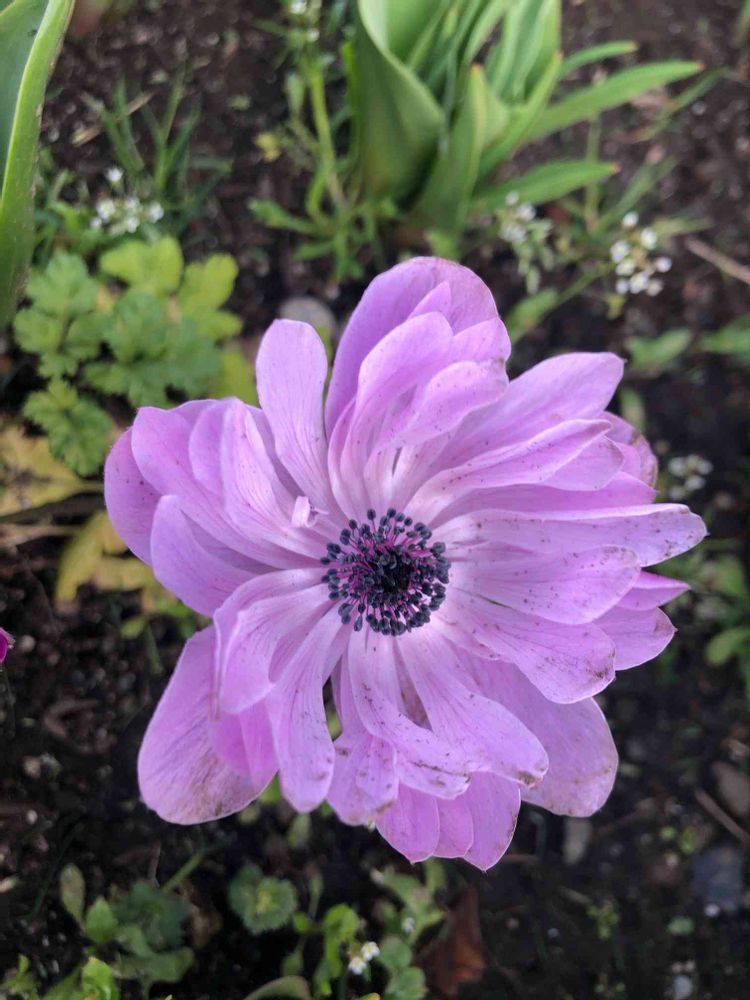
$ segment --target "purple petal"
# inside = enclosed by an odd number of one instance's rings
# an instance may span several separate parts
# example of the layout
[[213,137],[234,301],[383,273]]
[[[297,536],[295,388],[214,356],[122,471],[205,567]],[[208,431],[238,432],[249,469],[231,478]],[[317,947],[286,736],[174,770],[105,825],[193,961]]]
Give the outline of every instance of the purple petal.
[[587,816],[599,809],[607,799],[615,779],[618,761],[615,747],[603,714],[593,699],[560,706],[549,701],[511,664],[495,663],[491,672],[485,670],[479,663],[474,670],[482,670],[484,682],[493,696],[502,698],[505,705],[539,737],[549,755],[549,769],[540,783],[533,788],[523,790],[523,799],[559,814],[578,816]]
[[115,443],[106,460],[104,474],[104,495],[108,514],[117,533],[134,554],[145,562],[151,564],[150,537],[153,519],[160,494],[148,484],[135,461],[132,450],[132,438],[133,432],[132,428],[124,432]]
[[275,775],[278,769],[272,734],[265,705],[262,701],[237,715],[224,713],[211,720],[210,727],[211,744],[219,757],[230,767],[249,781],[255,796],[259,795]]
[[437,800],[440,828],[439,839],[434,851],[435,856],[446,858],[464,857],[474,841],[474,825],[472,812],[466,793],[452,800]]
[[13,646],[15,641],[12,635],[4,629],[0,627],[0,665],[4,662],[8,652]]
[[223,560],[202,546],[189,519],[182,513],[179,500],[173,496],[165,496],[159,500],[154,518],[151,539],[151,558],[155,575],[159,582],[190,607],[202,614],[210,616],[234,591],[249,579],[251,572]]
[[335,743],[336,759],[332,782],[328,794],[328,801],[339,817],[345,822],[351,824],[366,824],[372,822],[396,800],[399,786],[395,769],[396,752],[392,745],[363,731],[351,737],[345,732]]
[[646,611],[632,611],[618,606],[601,617],[596,623],[612,640],[616,650],[615,669],[622,670],[638,666],[654,658],[666,648],[675,633],[675,629],[666,614],[657,608]]
[[631,550],[612,546],[549,557],[507,550],[499,556],[497,552],[486,555],[478,548],[471,562],[454,562],[451,569],[451,581],[463,589],[478,596],[483,596],[516,610],[566,624],[585,624],[594,620],[614,606],[632,586],[639,572],[638,558]]
[[[496,326],[504,360],[510,352],[510,344],[504,327],[499,319],[492,294],[480,279],[469,270],[457,264],[435,258],[415,258],[379,276],[371,283],[351,317],[338,348],[326,406],[326,426],[330,434],[342,412],[355,393],[359,371],[363,361],[380,339],[420,310],[443,311],[447,298],[444,284],[450,291],[450,308],[444,314],[455,333],[484,322],[493,322]],[[439,288],[429,300],[424,298]]]
[[472,815],[474,832],[473,843],[464,856],[467,861],[484,871],[496,864],[509,847],[516,827],[521,797],[518,787],[494,775],[476,774],[472,779],[466,798]]
[[689,586],[685,583],[663,576],[642,571],[632,589],[625,595],[620,604],[621,607],[633,610],[649,610],[667,603],[688,590]]
[[440,835],[440,825],[437,802],[434,798],[423,793],[402,786],[396,802],[378,818],[376,826],[379,832],[393,847],[413,863],[424,860],[434,854],[438,844]]
[[272,430],[276,454],[298,486],[299,492],[309,497],[314,504],[323,509],[331,509],[332,499],[328,484],[326,439],[323,424],[322,398],[328,370],[325,348],[315,330],[305,323],[282,320],[273,323],[262,339],[256,362],[256,371],[259,400]]
[[209,726],[212,711],[211,696],[213,673],[213,629],[209,628],[193,636],[186,645],[169,683],[149,724],[138,756],[138,777],[142,796],[147,805],[167,821],[183,824],[204,822],[232,814],[244,808],[255,794],[252,782],[237,774],[220,759],[211,745]]

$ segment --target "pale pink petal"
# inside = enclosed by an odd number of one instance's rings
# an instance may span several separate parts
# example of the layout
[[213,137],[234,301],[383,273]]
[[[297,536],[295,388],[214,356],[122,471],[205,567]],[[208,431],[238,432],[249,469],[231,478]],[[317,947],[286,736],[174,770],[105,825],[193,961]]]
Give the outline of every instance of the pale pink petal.
[[138,756],[138,772],[141,794],[147,805],[168,821],[183,824],[204,822],[232,814],[242,809],[256,794],[251,781],[235,772],[218,757],[211,744],[209,733],[213,671],[213,629],[209,628],[193,636],[186,645],[169,683],[149,724]]
[[366,824],[372,822],[396,800],[399,785],[396,773],[396,752],[392,745],[363,731],[349,737],[346,731],[334,744],[336,755],[333,777],[327,798],[333,809],[344,822],[352,824]]
[[440,837],[440,823],[436,799],[423,793],[402,786],[396,802],[378,818],[376,826],[379,832],[391,845],[413,863],[422,861],[434,854]]
[[159,500],[154,518],[151,539],[151,560],[157,580],[192,609],[209,616],[239,587],[250,578],[251,572],[223,560],[202,546],[188,518],[183,514],[177,497],[165,496]]
[[544,745],[549,757],[549,769],[540,783],[532,788],[523,790],[522,798],[556,813],[577,816],[587,816],[599,809],[607,799],[615,779],[618,760],[616,750],[603,714],[594,700],[590,699],[567,705],[558,705],[549,701],[512,665],[495,663],[491,672],[485,670],[484,665],[475,661],[475,674],[481,673],[483,684],[494,697],[502,698],[504,704],[536,734]]
[[647,611],[632,611],[618,606],[602,616],[596,623],[613,641],[616,649],[615,666],[617,670],[629,669],[647,662],[661,653],[671,640],[676,630],[665,613],[657,608]]
[[651,486],[656,484],[658,469],[657,460],[643,434],[623,419],[613,414],[607,413],[604,417],[610,421],[612,428],[610,438],[622,446],[625,459],[624,470]]
[[514,834],[520,806],[521,794],[517,786],[495,775],[475,773],[465,797],[473,818],[474,836],[471,847],[464,856],[467,861],[484,871],[493,866],[507,850]]
[[159,494],[145,479],[133,457],[131,441],[133,432],[131,427],[120,436],[107,457],[104,473],[104,490],[105,502],[110,519],[117,533],[134,554],[147,563],[151,563],[150,546],[151,528]]
[[262,339],[256,362],[256,372],[259,401],[272,429],[276,454],[301,490],[318,507],[330,510],[332,502],[327,473],[327,447],[323,421],[323,393],[328,371],[328,366],[325,348],[315,330],[305,323],[282,320],[273,323]]
[[440,828],[439,839],[434,851],[435,856],[446,858],[464,857],[474,841],[474,822],[471,810],[466,793],[452,800],[437,800]]
[[516,610],[566,624],[584,624],[592,621],[614,606],[632,586],[639,572],[638,558],[631,550],[611,546],[548,557],[541,555],[510,550],[486,554],[477,548],[474,560],[454,562],[451,568],[451,581],[470,593],[488,598]]

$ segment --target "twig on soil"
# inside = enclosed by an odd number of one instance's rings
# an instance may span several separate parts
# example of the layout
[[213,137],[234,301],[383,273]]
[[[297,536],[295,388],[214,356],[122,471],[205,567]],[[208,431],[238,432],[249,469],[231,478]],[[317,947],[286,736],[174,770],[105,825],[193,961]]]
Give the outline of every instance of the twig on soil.
[[688,237],[685,242],[688,249],[697,256],[713,265],[722,272],[750,286],[750,267],[740,264],[722,252],[717,250],[696,237]]
[[[71,140],[71,145],[76,148],[84,145],[96,138],[102,133],[103,127],[101,123],[90,126],[81,128],[75,131]],[[142,94],[130,101],[127,105],[127,109],[128,115],[131,115],[151,101],[156,91],[150,91]]]
[[731,834],[745,847],[750,847],[750,834],[745,830],[727,813],[721,807],[709,794],[702,789],[698,788],[693,792],[697,801],[709,815],[710,815]]

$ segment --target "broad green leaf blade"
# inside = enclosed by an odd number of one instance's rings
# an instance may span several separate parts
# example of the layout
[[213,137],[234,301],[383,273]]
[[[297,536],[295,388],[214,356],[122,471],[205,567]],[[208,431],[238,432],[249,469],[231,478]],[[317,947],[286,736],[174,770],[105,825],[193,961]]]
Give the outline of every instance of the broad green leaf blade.
[[350,79],[351,98],[358,126],[357,138],[359,170],[369,194],[390,196],[395,200],[404,200],[413,192],[428,169],[444,125],[443,112],[427,88],[389,49],[387,11],[392,5],[383,0],[358,0],[354,36],[354,58],[350,65],[354,75]]
[[609,58],[632,53],[638,47],[631,41],[615,41],[585,48],[565,58],[561,66],[561,78],[565,77],[583,66]]
[[299,976],[285,976],[285,977],[272,981],[257,989],[247,996],[244,1000],[312,1000],[312,994],[306,981]]
[[502,206],[509,194],[516,194],[520,201],[535,204],[540,204],[559,199],[572,191],[607,178],[615,172],[615,167],[611,164],[590,160],[553,161],[530,170],[519,177],[508,180],[479,192],[472,203],[472,210],[478,212],[492,211]]
[[638,66],[617,72],[601,82],[579,89],[568,97],[546,108],[538,118],[528,134],[528,139],[539,139],[582,121],[590,120],[606,110],[625,104],[644,92],[691,76],[701,69],[700,63],[684,61],[669,61]]
[[0,9],[0,331],[4,329],[12,316],[33,248],[33,189],[36,149],[39,135],[41,112],[47,81],[63,38],[74,0],[14,0]]
[[446,145],[437,158],[433,169],[412,213],[416,221],[426,228],[450,231],[463,228],[468,220],[468,207],[477,180],[481,153],[484,144],[488,90],[481,67],[474,66],[470,73],[464,101]]

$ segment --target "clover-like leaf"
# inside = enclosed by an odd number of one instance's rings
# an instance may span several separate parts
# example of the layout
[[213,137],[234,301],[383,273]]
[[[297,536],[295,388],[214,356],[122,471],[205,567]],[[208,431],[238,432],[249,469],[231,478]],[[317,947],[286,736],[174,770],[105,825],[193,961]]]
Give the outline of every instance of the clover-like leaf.
[[252,864],[246,864],[229,884],[228,895],[230,905],[250,931],[255,934],[279,929],[288,923],[297,907],[297,895],[294,886],[288,881],[264,876],[258,867]]
[[112,420],[91,398],[79,395],[73,387],[61,380],[53,380],[45,391],[35,392],[28,397],[23,414],[46,431],[51,453],[62,460],[75,472],[83,476],[90,475],[99,469],[107,450],[114,427]]
[[200,334],[216,341],[238,334],[242,326],[241,318],[220,308],[231,295],[238,272],[237,264],[230,255],[217,254],[200,263],[192,263],[186,268],[183,282],[177,296],[181,315],[194,321]]

